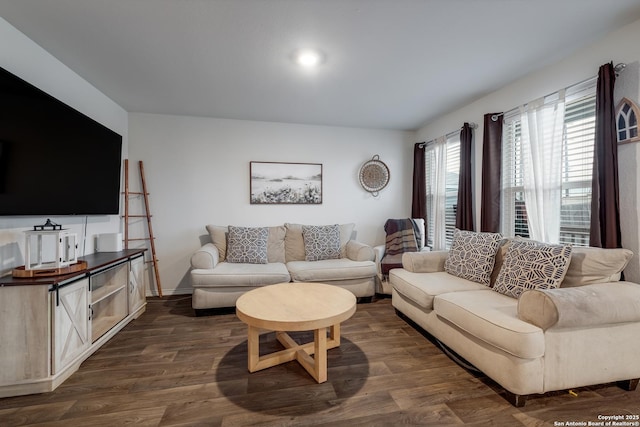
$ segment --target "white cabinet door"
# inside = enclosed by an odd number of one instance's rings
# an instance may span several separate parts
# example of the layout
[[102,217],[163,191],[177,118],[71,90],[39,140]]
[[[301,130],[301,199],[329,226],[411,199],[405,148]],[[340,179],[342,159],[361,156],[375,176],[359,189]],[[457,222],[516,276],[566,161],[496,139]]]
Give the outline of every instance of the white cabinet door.
[[[50,326],[51,313],[48,308],[50,303],[48,286],[42,285],[31,286],[0,286],[0,386],[22,383],[35,382],[45,379],[50,375]],[[8,396],[13,394],[3,394],[0,389],[0,397]]]
[[53,317],[52,322],[52,344],[53,348],[52,373],[55,374],[61,370],[87,349],[91,343],[88,309],[89,305],[89,282],[87,278],[62,287],[57,292],[52,292],[51,296]]
[[140,256],[130,261],[129,278],[129,314],[133,313],[146,302],[146,284],[144,266],[144,256]]

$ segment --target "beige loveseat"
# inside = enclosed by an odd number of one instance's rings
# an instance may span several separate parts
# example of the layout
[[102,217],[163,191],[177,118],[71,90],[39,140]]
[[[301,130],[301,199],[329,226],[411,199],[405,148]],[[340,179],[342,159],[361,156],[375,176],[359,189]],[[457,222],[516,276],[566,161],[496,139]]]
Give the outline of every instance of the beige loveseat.
[[[377,274],[373,249],[369,246],[353,240],[355,224],[345,224],[337,225],[337,235],[333,234],[334,256],[329,259],[307,260],[314,259],[309,252],[311,247],[305,245],[305,234],[312,226],[286,223],[280,226],[269,227],[265,245],[266,257],[260,262],[252,259],[248,262],[231,262],[229,254],[229,227],[212,225],[206,226],[211,240],[194,253],[191,258],[191,280],[193,289],[192,304],[197,313],[201,309],[225,307],[233,307],[239,296],[250,290],[267,285],[285,282],[320,282],[339,286],[351,291],[357,298],[370,299],[375,293]],[[253,249],[249,247],[239,251],[245,254]],[[339,239],[339,247],[335,246],[335,238]],[[253,242],[243,242],[249,246],[253,246]],[[320,237],[319,242],[324,245],[324,240]],[[306,242],[310,245],[310,238]]]
[[[403,254],[403,269],[392,269],[389,276],[392,287],[392,303],[399,315],[410,319],[450,349],[501,385],[507,392],[507,399],[516,406],[524,406],[527,395],[614,382],[629,390],[634,390],[640,376],[640,285],[618,280],[633,254],[627,249],[569,248],[570,256],[563,258],[569,263],[564,273],[555,276],[561,282],[559,287],[528,289],[548,268],[539,266],[526,272],[514,273],[513,264],[525,261],[532,253],[522,255],[520,260],[507,256],[516,239],[501,240],[492,265],[488,283],[483,284],[448,273],[445,267],[450,254],[442,251]],[[495,290],[500,280],[511,274],[515,277],[521,274],[530,277],[530,281],[519,279],[524,286],[517,291],[518,298],[501,293],[511,288],[502,286],[500,293]],[[467,268],[477,271],[473,262],[467,262]]]

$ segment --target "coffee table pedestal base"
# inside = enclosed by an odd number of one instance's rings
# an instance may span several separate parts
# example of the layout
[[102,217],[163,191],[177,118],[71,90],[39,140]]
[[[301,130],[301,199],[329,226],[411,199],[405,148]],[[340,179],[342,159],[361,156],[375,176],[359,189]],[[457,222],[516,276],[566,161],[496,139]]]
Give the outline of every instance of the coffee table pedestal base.
[[[254,372],[294,360],[298,361],[301,365],[319,384],[327,381],[327,350],[340,346],[340,323],[327,328],[314,329],[314,342],[299,344],[292,339],[286,332],[276,330],[276,338],[286,349],[261,356],[259,352],[259,336],[262,329],[249,325],[248,330],[248,371]],[[329,329],[329,337],[327,337],[327,329]]]

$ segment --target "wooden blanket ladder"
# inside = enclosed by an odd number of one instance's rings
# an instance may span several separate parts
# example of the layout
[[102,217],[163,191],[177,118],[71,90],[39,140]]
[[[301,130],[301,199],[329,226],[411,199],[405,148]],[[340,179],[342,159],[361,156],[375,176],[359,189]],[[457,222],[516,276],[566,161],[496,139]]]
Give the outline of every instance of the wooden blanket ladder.
[[[151,261],[146,261],[153,264],[154,273],[157,291],[159,298],[163,296],[161,283],[159,274],[158,261],[156,256],[155,241],[151,220],[152,216],[150,212],[149,203],[149,193],[147,189],[144,171],[143,161],[139,161],[139,167],[142,192],[132,192],[129,188],[129,174],[128,159],[124,159],[124,243],[125,249],[129,249],[129,242],[136,241],[149,241],[149,245],[151,250]],[[131,238],[129,232],[130,220],[134,218],[146,218],[148,237],[141,237]],[[143,196],[144,202],[144,214],[130,214],[130,200],[132,196],[137,197]]]

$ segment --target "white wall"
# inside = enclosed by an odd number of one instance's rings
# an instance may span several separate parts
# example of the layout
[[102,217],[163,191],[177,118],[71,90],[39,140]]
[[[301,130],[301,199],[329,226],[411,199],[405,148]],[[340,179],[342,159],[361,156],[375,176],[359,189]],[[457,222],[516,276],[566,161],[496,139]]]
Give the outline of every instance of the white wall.
[[[476,122],[480,125],[476,131],[474,192],[475,196],[475,222],[479,225],[480,217],[481,171],[483,123],[483,116],[487,113],[506,111],[525,103],[596,75],[600,65],[608,62],[632,64],[640,59],[640,19],[610,34],[599,41],[556,64],[535,72],[524,78],[506,85],[501,89],[482,98],[462,108],[441,117],[424,126],[417,131],[417,140],[430,140],[456,129],[464,121]],[[627,279],[640,282],[640,265],[638,258],[640,236],[638,230],[638,164],[640,144],[620,145],[619,152],[620,164],[621,206],[623,245],[635,252],[635,257],[625,271]],[[620,80],[638,77],[632,66],[629,72],[635,72],[635,77],[621,76]]]
[[[133,113],[129,117],[131,187],[139,185],[137,161],[143,160],[148,187],[163,293],[191,293],[188,276],[190,255],[200,247],[206,224],[253,226],[266,226],[294,222],[308,224],[356,223],[357,240],[373,245],[384,243],[383,224],[387,218],[409,216],[411,203],[412,149],[414,138],[413,132],[407,132],[346,128]],[[319,205],[250,205],[249,200],[249,161],[304,162],[323,164],[323,203]],[[359,186],[358,168],[377,153],[390,169],[391,180],[376,199]]]
[[[625,270],[625,279],[640,283],[640,207],[638,203],[640,191],[638,185],[640,177],[640,144],[636,143],[618,145],[618,162],[620,186],[620,203],[622,240],[623,246],[634,251],[636,255]],[[616,81],[615,90],[616,105],[625,97],[640,106],[640,63],[636,60],[627,66]]]
[[[0,66],[108,127],[123,136],[123,154],[128,151],[128,117],[126,111],[103,94],[0,17]],[[38,217],[0,217],[0,276],[10,272],[14,268],[24,264],[24,230],[45,222],[46,218]],[[101,233],[110,233],[120,231],[121,222],[118,216],[103,216],[77,217],[68,216],[64,217],[51,217],[52,221],[60,224],[78,234],[81,253],[94,253],[93,235]]]

